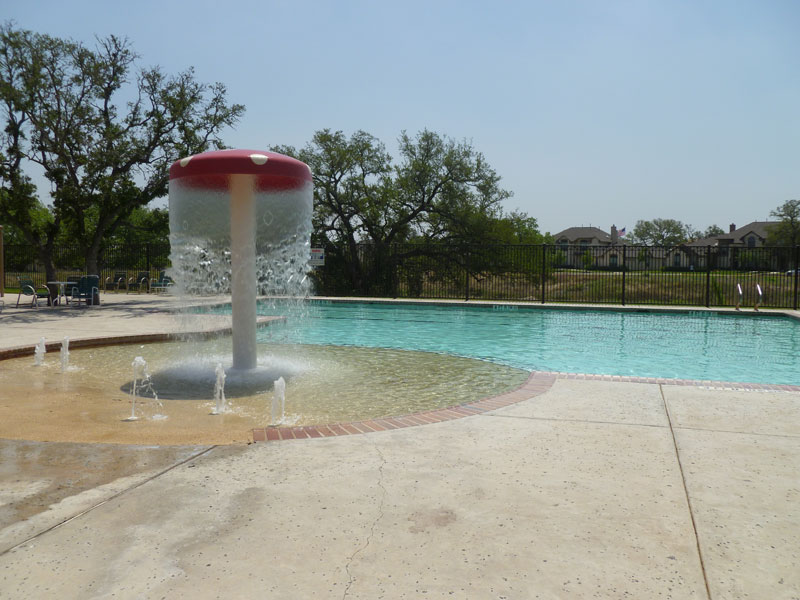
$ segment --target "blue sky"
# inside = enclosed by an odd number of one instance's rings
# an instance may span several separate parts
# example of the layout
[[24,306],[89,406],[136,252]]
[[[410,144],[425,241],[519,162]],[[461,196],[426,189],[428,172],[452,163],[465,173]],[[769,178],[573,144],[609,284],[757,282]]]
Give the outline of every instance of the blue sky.
[[317,129],[329,128],[350,133],[361,128],[382,140],[394,155],[399,132],[415,133],[424,127],[457,139],[469,139],[501,176],[505,188],[515,193],[505,208],[522,210],[538,219],[541,230],[554,233],[573,225],[633,227],[637,219],[674,218],[699,228],[768,219],[770,211],[789,199],[800,197],[800,2],[793,0],[533,0],[514,2],[435,1],[419,2],[273,0],[222,2],[139,1],[134,3],[3,0],[2,16],[20,27],[91,43],[96,35],[128,36],[145,66],[157,64],[173,73],[193,65],[198,81],[226,83],[231,101],[245,104],[248,111],[235,130],[224,132],[225,141],[233,147],[264,148],[279,144],[304,146]]

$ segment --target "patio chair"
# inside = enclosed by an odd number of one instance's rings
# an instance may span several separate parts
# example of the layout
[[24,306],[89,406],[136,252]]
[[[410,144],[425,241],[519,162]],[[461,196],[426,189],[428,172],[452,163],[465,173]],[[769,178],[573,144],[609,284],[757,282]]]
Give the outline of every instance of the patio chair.
[[19,307],[20,300],[22,296],[31,296],[31,307],[36,308],[38,307],[38,301],[41,299],[46,299],[48,305],[51,305],[51,291],[44,285],[36,287],[32,279],[25,279],[19,278],[19,287],[20,289],[17,300],[16,307]]
[[81,300],[86,300],[87,305],[95,304],[99,305],[99,275],[89,275],[81,277],[77,284],[71,288],[70,293],[72,300],[80,303]]
[[[82,276],[83,275],[69,275],[66,279],[67,282],[65,287],[65,291],[68,297],[71,296],[71,292],[73,288],[77,287]],[[69,301],[67,298],[67,304]]]
[[168,288],[174,284],[173,280],[168,276],[166,275],[166,271],[161,271],[159,275],[159,279],[151,283],[150,289],[158,293],[163,291],[165,292]]
[[144,290],[146,294],[149,290],[150,276],[148,271],[138,272],[137,277],[131,277],[128,281],[126,294],[133,290],[140,292]]
[[124,270],[120,272],[115,272],[113,276],[106,278],[104,287],[104,291],[115,290],[126,288],[127,274]]

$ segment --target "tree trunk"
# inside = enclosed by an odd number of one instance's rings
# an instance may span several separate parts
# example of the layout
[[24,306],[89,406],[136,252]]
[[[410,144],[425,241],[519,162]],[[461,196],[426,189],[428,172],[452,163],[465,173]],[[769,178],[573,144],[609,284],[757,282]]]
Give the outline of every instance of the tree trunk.
[[87,247],[85,255],[85,263],[87,275],[100,275],[99,266],[100,243],[96,242]]
[[44,266],[45,270],[45,281],[53,281],[57,280],[56,268],[53,259],[52,246],[47,245],[45,246],[41,246],[37,248],[38,252],[38,257],[40,261]]
[[347,243],[348,247],[349,260],[348,261],[348,269],[350,273],[351,285],[353,290],[361,294],[365,293],[363,282],[363,271],[358,251],[358,246],[354,239],[350,239]]

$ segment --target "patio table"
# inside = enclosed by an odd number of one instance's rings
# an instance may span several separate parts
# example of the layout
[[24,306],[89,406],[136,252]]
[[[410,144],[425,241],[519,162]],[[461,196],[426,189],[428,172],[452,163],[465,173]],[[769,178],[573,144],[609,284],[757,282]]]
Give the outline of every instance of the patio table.
[[66,285],[70,282],[66,281],[48,281],[47,284],[49,286],[58,286],[57,292],[54,298],[51,298],[54,306],[56,303],[60,304],[60,299],[63,297],[66,301],[67,304],[69,304],[69,298],[66,292]]

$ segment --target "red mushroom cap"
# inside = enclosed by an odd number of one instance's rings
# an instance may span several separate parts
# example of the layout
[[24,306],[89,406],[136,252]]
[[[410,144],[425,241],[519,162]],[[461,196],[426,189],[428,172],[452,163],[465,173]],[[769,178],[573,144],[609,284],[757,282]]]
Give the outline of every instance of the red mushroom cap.
[[230,175],[255,175],[255,187],[257,191],[269,191],[288,190],[300,188],[312,181],[310,169],[305,163],[290,157],[273,152],[258,150],[233,149],[207,152],[195,155],[177,161],[170,166],[170,180],[182,179],[181,183],[192,187],[208,189],[228,189]]

